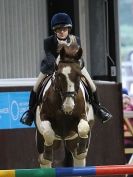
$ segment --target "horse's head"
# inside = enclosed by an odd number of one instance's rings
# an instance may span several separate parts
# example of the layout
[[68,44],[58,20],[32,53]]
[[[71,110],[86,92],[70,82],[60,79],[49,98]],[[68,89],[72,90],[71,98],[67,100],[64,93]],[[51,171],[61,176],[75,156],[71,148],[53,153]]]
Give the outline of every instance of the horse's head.
[[82,77],[81,70],[79,60],[81,58],[82,54],[82,48],[79,48],[76,44],[68,46],[63,46],[60,51],[60,62],[59,62],[55,76],[56,84],[55,86],[58,91],[59,91],[62,101],[62,108],[65,113],[70,114],[72,113],[75,105],[75,98],[79,90],[80,85],[80,81],[81,75]]

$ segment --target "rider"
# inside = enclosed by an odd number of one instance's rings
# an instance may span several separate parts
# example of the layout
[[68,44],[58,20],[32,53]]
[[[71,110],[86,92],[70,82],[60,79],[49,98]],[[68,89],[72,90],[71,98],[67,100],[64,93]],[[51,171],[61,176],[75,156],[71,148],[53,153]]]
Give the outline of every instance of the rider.
[[[72,42],[77,42],[80,47],[80,41],[79,37],[70,34],[72,27],[72,23],[71,19],[69,15],[65,13],[56,13],[52,18],[51,23],[51,27],[54,33],[55,34],[49,37],[44,40],[44,49],[46,56],[41,65],[41,71],[39,75],[36,83],[34,86],[32,91],[31,91],[29,103],[29,110],[21,117],[20,122],[27,125],[31,126],[35,116],[34,114],[35,110],[34,108],[37,100],[36,95],[38,88],[38,87],[41,82],[46,76],[51,74],[53,73],[55,68],[54,65],[59,54],[57,48],[58,50],[58,44],[65,44],[69,46]],[[98,105],[99,118],[103,123],[109,120],[111,116],[106,109],[103,109],[103,107],[101,107],[97,96],[96,87],[91,78],[89,74],[83,64],[83,59],[81,59],[81,71],[84,76],[87,80],[90,85],[89,87],[91,88],[92,96],[92,97],[94,101]]]

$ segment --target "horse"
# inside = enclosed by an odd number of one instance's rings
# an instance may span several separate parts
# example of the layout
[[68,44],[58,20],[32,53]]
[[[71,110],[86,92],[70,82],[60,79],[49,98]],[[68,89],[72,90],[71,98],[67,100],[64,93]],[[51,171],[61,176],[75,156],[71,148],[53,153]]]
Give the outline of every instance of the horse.
[[63,142],[67,150],[72,154],[73,162],[73,166],[86,166],[86,159],[89,147],[92,128],[94,124],[94,115],[93,108],[90,102],[86,100],[86,96],[83,79],[83,76],[81,72],[80,61],[83,52],[82,48],[75,44],[68,46],[62,46],[59,53],[60,59],[58,64],[56,67],[55,71],[48,81],[46,86],[43,90],[42,98],[36,109],[36,118],[35,122],[36,128],[36,137],[37,147],[39,154],[39,158],[38,158],[41,168],[49,167],[48,168],[52,167],[53,157],[53,152],[54,148],[58,148],[59,142]]

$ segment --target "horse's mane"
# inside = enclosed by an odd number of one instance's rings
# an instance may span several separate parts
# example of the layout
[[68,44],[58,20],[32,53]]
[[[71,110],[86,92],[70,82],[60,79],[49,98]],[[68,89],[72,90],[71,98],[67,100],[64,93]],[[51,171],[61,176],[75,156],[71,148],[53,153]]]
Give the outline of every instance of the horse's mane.
[[69,62],[71,63],[76,62],[76,64],[81,57],[82,55],[82,48],[75,42],[68,46],[64,44],[59,45],[59,46],[58,50],[59,48],[60,57],[60,61],[63,62]]
[[79,49],[79,45],[75,42],[76,43],[73,43],[68,46],[64,44],[59,44],[58,48],[59,54],[61,50],[64,49],[65,55],[66,56],[70,58],[74,58],[77,53]]

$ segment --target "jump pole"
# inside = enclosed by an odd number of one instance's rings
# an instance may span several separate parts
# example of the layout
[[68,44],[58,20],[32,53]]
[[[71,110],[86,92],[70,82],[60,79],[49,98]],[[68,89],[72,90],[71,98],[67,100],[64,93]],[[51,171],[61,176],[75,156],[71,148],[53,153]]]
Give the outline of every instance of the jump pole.
[[118,175],[133,174],[133,165],[110,165],[106,166],[95,166],[81,167],[77,167],[59,168],[48,168],[40,169],[42,168],[34,169],[25,169],[7,170],[0,170],[0,177],[59,177],[78,176],[82,176],[97,175],[95,176],[102,175]]

